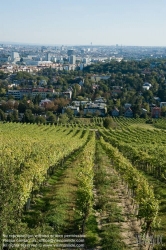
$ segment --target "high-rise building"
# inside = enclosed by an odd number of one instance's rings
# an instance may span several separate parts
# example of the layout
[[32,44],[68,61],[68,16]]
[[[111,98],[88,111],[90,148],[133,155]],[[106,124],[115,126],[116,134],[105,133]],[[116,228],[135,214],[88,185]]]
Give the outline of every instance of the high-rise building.
[[20,60],[20,57],[18,52],[12,52],[11,56],[11,60],[16,62]]
[[81,54],[84,54],[85,53],[85,49],[81,49]]
[[71,55],[70,57],[69,55],[69,63],[71,64],[75,64],[76,62],[76,56],[75,55]]
[[46,61],[51,61],[52,55],[49,53],[47,53],[46,57]]
[[67,51],[67,55],[70,56],[74,55],[74,51],[75,50],[71,49]]
[[83,58],[83,63],[87,64],[89,62],[89,58]]

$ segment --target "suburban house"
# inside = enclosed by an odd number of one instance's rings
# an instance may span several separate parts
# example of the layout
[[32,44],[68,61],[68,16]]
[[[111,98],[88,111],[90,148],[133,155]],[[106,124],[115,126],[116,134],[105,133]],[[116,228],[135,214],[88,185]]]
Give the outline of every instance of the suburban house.
[[124,114],[125,118],[126,117],[132,118],[133,116],[133,112],[129,106],[125,111]]
[[141,108],[141,110],[142,114],[146,114],[147,112],[147,110],[143,108]]
[[159,107],[155,107],[153,108],[152,109],[152,118],[159,118],[161,114],[161,108]]
[[93,103],[92,102],[88,100],[83,100],[85,101],[74,101],[73,100],[72,105],[79,107],[81,106],[79,105],[85,105],[89,103]]
[[102,103],[96,103],[98,104],[93,103],[89,103],[85,106],[84,111],[85,116],[87,113],[96,114],[103,116],[105,116],[107,112],[107,108],[106,104]]
[[39,86],[46,86],[47,84],[46,80],[40,80],[39,82]]
[[15,99],[21,99],[25,96],[28,96],[34,98],[35,96],[40,94],[42,98],[46,98],[48,94],[51,96],[53,96],[54,92],[55,92],[54,89],[50,89],[41,87],[36,87],[38,88],[30,88],[15,90],[8,90],[8,96],[10,95],[14,96]]
[[96,98],[94,102],[95,103],[106,103],[106,99],[105,101],[104,97],[98,97],[100,98]]
[[103,76],[105,75],[101,76],[96,75],[92,76],[91,77],[91,81],[96,82],[100,81],[101,80],[107,80],[111,77],[109,76],[105,76],[107,75]]
[[41,100],[41,102],[39,104],[40,107],[46,107],[48,103],[51,103],[52,101],[46,98],[47,99]]
[[152,86],[150,83],[146,82],[145,82],[142,87],[144,90],[149,90],[151,86],[152,88]]
[[36,97],[35,96],[40,94],[42,98],[46,98],[48,96],[46,95],[53,96],[54,92],[55,92],[54,89],[42,88],[44,87],[39,87],[37,88],[33,88],[32,91],[32,97]]
[[70,90],[66,91],[61,93],[62,96],[67,98],[70,99],[71,99],[72,95],[72,91]]
[[125,103],[124,105],[125,109],[126,109],[132,106],[133,105],[129,103]]
[[92,87],[93,90],[98,89],[99,85],[97,84],[93,84]]
[[68,107],[64,107],[62,110],[62,114],[64,114],[66,109],[70,109],[73,110],[75,116],[76,115],[79,113],[79,107],[73,106],[66,106]]
[[119,116],[119,110],[115,107],[112,111],[112,116],[117,117]]
[[154,100],[160,102],[160,98],[158,97],[154,97]]
[[114,89],[111,91],[111,95],[114,96],[119,96],[117,95],[121,94],[122,90],[120,89]]

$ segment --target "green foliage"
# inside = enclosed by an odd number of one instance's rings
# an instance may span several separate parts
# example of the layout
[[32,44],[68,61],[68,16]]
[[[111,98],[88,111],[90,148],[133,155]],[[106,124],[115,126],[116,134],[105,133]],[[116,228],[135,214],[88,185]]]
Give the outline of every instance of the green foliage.
[[24,112],[23,122],[30,123],[34,123],[35,119],[34,115],[33,115],[31,110],[30,109],[26,109],[25,114]]
[[119,249],[123,250],[128,249],[126,245],[125,247],[125,243],[124,243],[119,235],[120,232],[118,226],[111,224],[107,226],[106,225],[104,229],[103,227],[103,232],[101,233],[102,241],[101,240],[102,248],[104,250],[119,250]]
[[[53,126],[48,126],[33,124],[8,123],[4,124],[0,123],[0,127],[3,132],[3,141],[1,132],[1,150],[3,147],[3,154],[1,154],[1,159],[0,166],[1,164],[0,185],[0,196],[1,200],[0,209],[1,210],[0,217],[1,228],[0,229],[0,235],[5,234],[12,234],[16,233],[19,227],[23,210],[25,203],[28,209],[30,204],[29,204],[35,191],[39,190],[41,186],[45,185],[45,181],[50,172],[52,172],[55,165],[62,161],[62,159],[75,151],[84,145],[87,139],[88,133],[85,133],[83,137],[81,138],[83,130],[76,131],[69,129],[60,129]],[[64,209],[60,217],[59,212],[63,206],[65,200],[67,205],[69,201],[63,191],[59,196],[59,206],[55,207],[54,213],[49,215],[47,222],[51,223],[52,218],[54,221],[54,225],[57,226],[57,223],[62,224],[62,220],[66,215],[66,210]],[[41,212],[48,211],[50,204],[48,200],[42,205],[43,209]],[[42,214],[38,212],[36,218],[39,224],[43,222]],[[55,218],[56,213],[59,217]],[[7,191],[9,195],[5,195]]]
[[116,125],[112,118],[110,117],[106,117],[103,121],[103,126],[108,129],[108,128],[112,128],[117,126]]

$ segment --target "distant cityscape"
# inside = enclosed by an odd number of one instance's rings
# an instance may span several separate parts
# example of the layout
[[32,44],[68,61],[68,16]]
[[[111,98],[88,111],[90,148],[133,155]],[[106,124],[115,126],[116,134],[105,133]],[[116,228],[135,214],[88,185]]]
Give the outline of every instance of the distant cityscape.
[[99,62],[105,62],[113,60],[119,61],[124,60],[140,60],[148,58],[166,58],[166,47],[155,47],[123,46],[117,44],[113,46],[93,46],[92,44],[88,46],[45,46],[22,45],[4,44],[0,44],[0,70],[2,70],[6,73],[11,73],[19,71],[25,71],[29,72],[38,71],[43,68],[51,67],[60,70],[64,70],[68,71],[77,69],[81,70],[88,65]]
[[[166,70],[166,47],[151,47],[123,46],[117,44],[113,46],[96,46],[92,45],[86,46],[49,46],[0,44],[0,120],[14,121],[39,122],[43,122],[57,121],[55,115],[63,114],[65,118],[65,112],[71,120],[72,115],[79,117],[104,116],[110,115],[114,117],[122,116],[129,117],[153,117],[157,118],[166,116],[166,82],[165,78]],[[26,112],[32,112],[32,119],[26,117]],[[52,112],[51,120],[46,112]],[[16,114],[15,119],[13,114]]]

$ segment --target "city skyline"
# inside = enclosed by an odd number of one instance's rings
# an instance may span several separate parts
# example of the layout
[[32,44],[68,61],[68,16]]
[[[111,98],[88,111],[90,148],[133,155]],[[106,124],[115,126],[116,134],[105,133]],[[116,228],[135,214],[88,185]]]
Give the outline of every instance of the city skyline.
[[12,0],[7,0],[1,3],[0,16],[0,20],[3,25],[0,31],[0,43],[12,43],[42,45],[46,44],[49,45],[90,45],[92,41],[92,45],[105,45],[109,46],[117,44],[125,46],[166,46],[166,35],[164,32],[164,27],[166,23],[166,18],[165,14],[166,2],[163,0],[154,1],[156,0],[137,1],[129,0],[124,1],[120,0],[102,0],[104,1],[95,0],[80,2],[73,0],[69,3],[69,1],[65,0],[62,2],[59,0],[55,1],[37,0],[34,2],[30,0],[26,3],[20,0],[10,1]]

